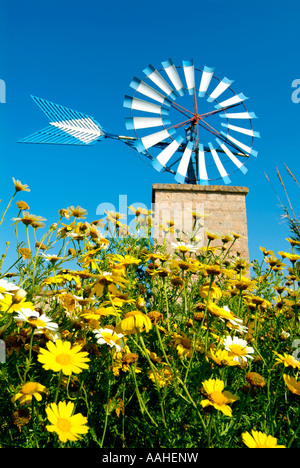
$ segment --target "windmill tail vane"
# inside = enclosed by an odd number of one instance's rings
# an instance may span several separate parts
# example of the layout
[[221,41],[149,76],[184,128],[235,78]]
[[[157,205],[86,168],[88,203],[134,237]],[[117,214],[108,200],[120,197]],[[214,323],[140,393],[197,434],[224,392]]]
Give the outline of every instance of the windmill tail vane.
[[[260,137],[260,133],[253,130],[252,121],[257,116],[252,112],[248,112],[244,103],[248,98],[242,93],[236,94],[231,87],[232,81],[225,77],[221,80],[214,76],[214,68],[204,66],[203,70],[194,67],[193,60],[182,61],[182,66],[175,66],[170,58],[162,63],[162,69],[158,70],[151,64],[143,71],[146,76],[142,81],[135,76],[129,86],[133,89],[133,96],[125,95],[123,106],[130,112],[130,116],[125,118],[126,129],[133,132],[133,136],[124,136],[106,132],[102,126],[91,116],[34,96],[30,96],[49,119],[48,126],[18,141],[22,143],[34,143],[89,146],[108,138],[121,141],[149,160],[156,171],[173,173],[177,183],[193,183],[205,185],[221,178],[226,185],[231,182],[229,175],[239,169],[244,175],[247,171],[244,163],[252,156],[257,157],[257,152],[253,148],[254,138]],[[209,112],[205,111],[206,104],[210,107]],[[200,88],[195,88],[198,80]],[[181,103],[174,102],[181,98]],[[241,126],[234,124],[239,121]]]
[[137,139],[135,137],[118,135],[106,132],[102,126],[91,116],[86,114],[46,100],[35,96],[31,96],[34,101],[48,117],[50,121],[48,125],[42,129],[18,141],[18,143],[24,143],[66,145],[64,144],[75,145],[92,145],[106,138],[119,140],[130,146],[135,148]]

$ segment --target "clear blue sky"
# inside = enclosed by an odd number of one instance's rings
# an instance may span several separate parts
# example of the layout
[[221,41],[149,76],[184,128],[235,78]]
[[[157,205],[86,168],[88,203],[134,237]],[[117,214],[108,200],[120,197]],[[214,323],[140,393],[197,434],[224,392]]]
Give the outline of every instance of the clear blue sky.
[[[185,2],[174,0],[116,0],[110,3],[99,0],[53,0],[49,2],[30,0],[0,0],[0,78],[6,82],[6,103],[0,103],[0,197],[3,207],[13,189],[12,176],[31,186],[31,193],[18,196],[28,202],[31,213],[45,217],[51,223],[56,220],[58,209],[78,204],[88,211],[90,220],[95,219],[97,206],[103,202],[110,202],[118,209],[118,196],[127,194],[128,204],[139,202],[151,206],[152,183],[174,183],[173,175],[158,173],[138,158],[136,153],[119,142],[107,140],[90,147],[18,144],[18,140],[47,125],[48,119],[30,98],[31,94],[91,115],[109,132],[128,135],[124,122],[127,113],[123,106],[123,97],[131,91],[129,84],[134,76],[143,77],[142,70],[150,63],[159,66],[162,61],[171,57],[175,63],[192,58],[198,67],[213,66],[218,77],[226,76],[234,80],[234,89],[248,96],[247,109],[256,113],[255,129],[261,133],[261,139],[256,142],[255,148],[259,153],[258,158],[250,160],[247,175],[237,174],[232,177],[232,185],[248,186],[247,209],[250,256],[255,259],[260,256],[259,245],[275,251],[289,249],[285,239],[289,234],[288,227],[279,219],[282,213],[275,195],[264,175],[266,171],[284,201],[285,200],[276,175],[276,165],[283,175],[295,208],[299,208],[299,189],[287,175],[283,163],[300,179],[300,105],[292,102],[292,82],[300,77],[300,30],[299,26],[300,8],[299,0],[274,1],[268,0],[192,0]],[[2,251],[11,220],[17,212],[10,211],[0,234],[0,247]]]

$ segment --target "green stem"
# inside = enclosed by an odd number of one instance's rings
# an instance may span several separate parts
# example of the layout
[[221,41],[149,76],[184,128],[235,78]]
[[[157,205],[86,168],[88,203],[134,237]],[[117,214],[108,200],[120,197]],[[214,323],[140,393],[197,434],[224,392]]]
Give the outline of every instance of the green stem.
[[147,350],[142,336],[140,332],[138,332],[138,337],[142,346],[144,353],[145,356],[148,361],[150,367],[154,376],[156,384],[159,399],[160,407],[161,407],[162,419],[165,427],[167,428],[164,410],[163,403],[163,399],[162,401],[160,390],[159,383],[157,379],[157,374],[158,372],[152,362],[150,358]]
[[32,348],[34,332],[34,328],[33,326],[31,333],[29,349],[29,356],[27,362],[23,379],[23,382],[26,383],[26,380],[27,374],[29,370],[31,365],[32,355]]
[[57,403],[59,391],[62,380],[62,371],[60,371],[59,374],[58,382],[55,395],[54,402]]

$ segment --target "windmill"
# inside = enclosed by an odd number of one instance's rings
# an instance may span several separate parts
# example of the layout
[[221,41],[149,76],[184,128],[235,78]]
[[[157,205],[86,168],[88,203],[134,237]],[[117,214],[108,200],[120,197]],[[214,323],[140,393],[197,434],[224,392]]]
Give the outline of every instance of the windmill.
[[191,184],[208,185],[221,179],[225,185],[231,183],[230,175],[240,170],[244,175],[247,171],[246,164],[249,158],[257,156],[257,151],[253,150],[254,139],[260,137],[259,133],[253,129],[253,121],[257,116],[252,112],[248,112],[245,105],[246,97],[243,93],[237,94],[231,87],[233,81],[225,77],[221,80],[214,75],[214,68],[205,66],[203,69],[195,68],[193,60],[184,60],[180,66],[175,66],[171,58],[161,63],[162,68],[156,69],[151,63],[143,71],[143,81],[135,76],[130,84],[132,95],[126,95],[123,104],[130,114],[125,120],[126,129],[133,134],[124,136],[106,132],[100,124],[91,116],[34,96],[32,98],[51,121],[46,127],[19,141],[23,143],[31,143],[81,145],[92,145],[107,138],[123,142],[152,164],[155,170],[172,173],[179,184]]

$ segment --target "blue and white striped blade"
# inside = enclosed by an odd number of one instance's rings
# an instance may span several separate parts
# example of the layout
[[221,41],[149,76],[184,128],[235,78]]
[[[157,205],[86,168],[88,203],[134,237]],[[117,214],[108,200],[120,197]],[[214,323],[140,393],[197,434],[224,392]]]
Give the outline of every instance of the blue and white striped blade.
[[229,184],[231,181],[218,155],[216,150],[213,146],[211,142],[209,142],[208,145],[213,158],[217,168],[225,184]]
[[198,96],[200,97],[204,97],[207,91],[214,73],[214,68],[205,66],[203,71],[202,74],[200,83],[199,88],[199,92]]
[[221,125],[224,127],[237,132],[242,133],[249,136],[253,137],[260,138],[260,133],[251,129],[248,129],[236,126],[226,123],[222,122]]
[[123,106],[130,109],[145,112],[164,115],[169,115],[169,110],[166,108],[153,103],[136,98],[128,96],[125,96]]
[[198,158],[199,182],[200,185],[209,185],[209,181],[207,173],[205,158],[205,153],[203,144],[199,144]]
[[170,125],[171,121],[172,120],[162,117],[127,117],[129,118],[125,118],[125,125],[127,130],[134,130],[148,128],[162,126]]
[[195,90],[195,73],[193,59],[189,60],[183,61],[183,69],[185,77],[187,88],[189,95],[193,95]]
[[142,94],[162,104],[167,107],[170,107],[171,103],[171,101],[165,96],[147,84],[143,81],[135,77],[134,77],[130,85],[133,89]]
[[212,92],[207,99],[208,102],[212,102],[222,95],[230,86],[233,82],[233,81],[225,77],[226,78],[223,78]]
[[220,109],[224,107],[230,106],[241,103],[247,99],[249,99],[242,93],[238,94],[240,95],[236,95],[222,102],[215,105],[215,109]]
[[172,136],[175,132],[175,130],[171,128],[172,129],[166,130],[166,129],[146,136],[141,138],[137,140],[135,144],[135,148],[141,153],[145,152],[148,149],[163,141]]
[[176,172],[175,179],[177,182],[182,184],[185,183],[187,175],[189,165],[191,158],[194,143],[189,141],[185,149]]
[[233,113],[224,111],[224,113],[220,113],[219,115],[221,118],[232,119],[247,119],[251,120],[252,119],[256,119],[257,117],[254,112],[243,112]]
[[105,137],[105,132],[99,123],[92,117],[86,114],[81,113],[43,99],[32,96],[33,99],[48,117],[51,120],[48,126],[41,130],[19,141],[19,142],[24,143],[70,144],[75,145],[90,145],[99,141]]
[[143,70],[143,71],[146,76],[157,86],[170,98],[174,101],[177,97],[172,88],[156,69],[150,64]]
[[220,133],[228,140],[229,140],[237,147],[242,149],[246,154],[251,155],[257,158],[258,152],[254,150],[250,147],[241,142],[230,135],[225,133],[226,132],[221,131]]
[[243,174],[246,174],[248,170],[244,165],[231,151],[225,144],[225,143],[220,140],[217,137],[216,140],[217,143],[220,147],[227,155],[233,163],[238,169],[240,169]]
[[89,142],[80,140],[81,139],[68,133],[52,125],[48,125],[48,126],[23,139],[18,141],[19,143],[54,144],[84,145],[88,145],[95,144],[100,139],[95,139]]
[[171,158],[175,153],[181,144],[184,140],[182,136],[177,136],[175,140],[172,141],[152,162],[152,166],[159,172],[166,166]]
[[179,96],[183,96],[185,93],[183,85],[176,68],[171,58],[167,60],[162,62],[162,65],[165,71]]

